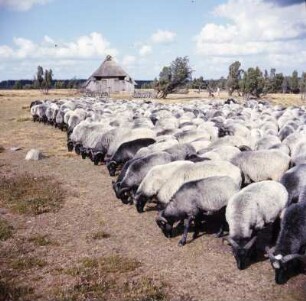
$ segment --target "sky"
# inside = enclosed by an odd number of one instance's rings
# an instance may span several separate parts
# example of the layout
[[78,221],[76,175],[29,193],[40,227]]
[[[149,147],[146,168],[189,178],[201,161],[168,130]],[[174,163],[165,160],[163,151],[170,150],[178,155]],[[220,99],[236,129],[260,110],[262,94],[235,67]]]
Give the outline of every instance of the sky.
[[17,79],[33,79],[39,64],[45,69],[53,69],[54,79],[88,78],[99,66],[107,55],[112,55],[134,80],[149,80],[157,77],[163,66],[167,66],[177,57],[188,56],[194,77],[202,76],[207,79],[225,77],[228,73],[228,67],[233,61],[240,60],[243,69],[257,66],[264,70],[273,68],[289,76],[294,69],[300,73],[306,70],[306,2],[301,0],[146,0],[0,0],[0,80]]

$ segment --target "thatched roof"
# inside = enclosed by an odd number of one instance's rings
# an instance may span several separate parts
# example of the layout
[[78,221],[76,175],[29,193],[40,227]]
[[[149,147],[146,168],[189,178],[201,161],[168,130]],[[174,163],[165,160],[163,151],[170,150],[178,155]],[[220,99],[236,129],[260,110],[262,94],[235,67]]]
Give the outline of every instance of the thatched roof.
[[100,66],[91,76],[91,77],[100,78],[121,77],[124,77],[129,76],[112,58],[109,54]]

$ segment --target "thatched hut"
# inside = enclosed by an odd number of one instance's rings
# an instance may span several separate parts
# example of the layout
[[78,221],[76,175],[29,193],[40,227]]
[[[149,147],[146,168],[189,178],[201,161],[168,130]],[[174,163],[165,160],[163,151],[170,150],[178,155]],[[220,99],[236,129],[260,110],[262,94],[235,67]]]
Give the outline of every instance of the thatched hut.
[[109,93],[107,94],[125,92],[129,94],[133,94],[135,87],[135,83],[133,79],[116,63],[109,54],[100,66],[89,78],[84,85],[84,87],[87,91],[99,93]]

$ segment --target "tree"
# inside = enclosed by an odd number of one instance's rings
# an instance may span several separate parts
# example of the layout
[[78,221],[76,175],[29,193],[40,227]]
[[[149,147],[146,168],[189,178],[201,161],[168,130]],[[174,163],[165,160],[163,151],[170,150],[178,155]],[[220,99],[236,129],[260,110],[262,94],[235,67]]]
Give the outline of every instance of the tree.
[[168,94],[173,92],[177,89],[182,87],[187,84],[187,83],[191,78],[192,71],[189,65],[189,61],[188,57],[177,57],[171,64],[170,66],[165,66],[162,70],[159,75],[159,79],[154,88],[157,92],[157,98],[166,98]]
[[227,86],[229,96],[231,96],[235,90],[237,90],[239,94],[239,80],[241,80],[241,74],[242,70],[240,69],[241,65],[242,64],[238,61],[236,61],[230,65],[229,68],[229,74],[228,74],[226,86]]
[[19,80],[17,81],[16,81],[13,87],[13,89],[22,89],[23,88],[22,84]]
[[289,81],[290,87],[291,92],[294,93],[299,93],[299,85],[298,72],[295,70],[294,70],[291,77]]
[[301,94],[301,98],[302,100],[306,100],[306,72],[303,72],[301,78],[299,82],[299,87]]
[[42,87],[42,86],[44,79],[43,77],[44,73],[43,68],[40,66],[37,67],[36,79],[38,84],[37,84],[40,90]]
[[290,88],[289,81],[288,77],[284,77],[283,79],[282,86],[282,93],[286,93],[288,92]]
[[239,85],[240,83],[240,88],[243,93],[244,94],[248,95],[252,95],[256,97],[261,97],[259,96],[263,93],[264,89],[265,80],[261,71],[258,67],[254,68],[249,68],[246,73],[245,71],[242,80],[240,80]]
[[44,91],[47,95],[48,93],[48,92],[52,85],[52,81],[53,73],[52,69],[48,70],[46,68],[44,75],[43,85]]

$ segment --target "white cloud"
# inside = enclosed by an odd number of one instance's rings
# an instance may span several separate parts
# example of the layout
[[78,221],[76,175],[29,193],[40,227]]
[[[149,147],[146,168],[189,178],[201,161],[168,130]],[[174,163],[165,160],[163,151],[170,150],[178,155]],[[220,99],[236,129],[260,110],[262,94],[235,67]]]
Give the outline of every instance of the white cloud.
[[158,31],[153,34],[152,33],[151,40],[152,42],[158,44],[163,44],[170,43],[174,41],[176,36],[176,33],[170,31],[164,30],[158,30]]
[[222,55],[226,56],[239,55],[249,55],[263,53],[293,52],[297,50],[298,45],[306,36],[306,21],[304,8],[304,4],[288,6],[278,6],[270,2],[265,2],[261,0],[229,0],[227,3],[217,6],[214,12],[216,16],[226,19],[228,23],[224,25],[210,23],[205,25],[200,32],[195,38],[197,53],[205,55]]
[[75,76],[86,78],[92,73],[108,54],[114,56],[118,55],[117,49],[113,48],[107,40],[99,33],[94,32],[88,35],[80,37],[73,41],[67,42],[62,42],[48,36],[45,36],[39,44],[27,39],[19,37],[13,39],[14,46],[0,45],[0,68],[3,68],[7,71],[0,74],[4,77],[0,79],[17,78],[32,78],[37,66],[41,65],[45,68],[52,68],[56,78],[69,78]]
[[22,38],[14,38],[14,43],[16,47],[13,48],[6,45],[0,46],[0,59],[3,58],[15,60],[22,59],[84,59],[103,58],[106,54],[117,55],[118,51],[115,49],[110,47],[110,43],[99,33],[93,32],[86,36],[82,36],[72,42],[56,42],[51,38],[46,35],[41,43],[37,44],[30,40]]
[[37,5],[43,5],[53,0],[0,0],[0,7],[6,7],[13,10],[24,11],[26,11],[32,8],[32,6]]
[[125,55],[122,60],[122,65],[129,67],[129,66],[133,66],[136,61],[136,57],[131,55]]
[[149,45],[143,45],[139,50],[139,55],[141,56],[145,56],[151,53],[152,51],[152,47]]
[[[242,61],[245,67],[258,65],[264,68],[276,67],[285,70],[301,69],[306,67],[306,53],[305,49],[306,41],[306,27],[305,4],[302,3],[288,6],[280,6],[270,1],[258,0],[228,0],[225,4],[219,5],[214,9],[214,15],[222,20],[222,24],[212,23],[205,24],[198,35],[194,38],[196,53],[204,59],[208,58],[206,63],[216,67],[222,65],[222,58]],[[222,74],[227,74],[226,66]]]

